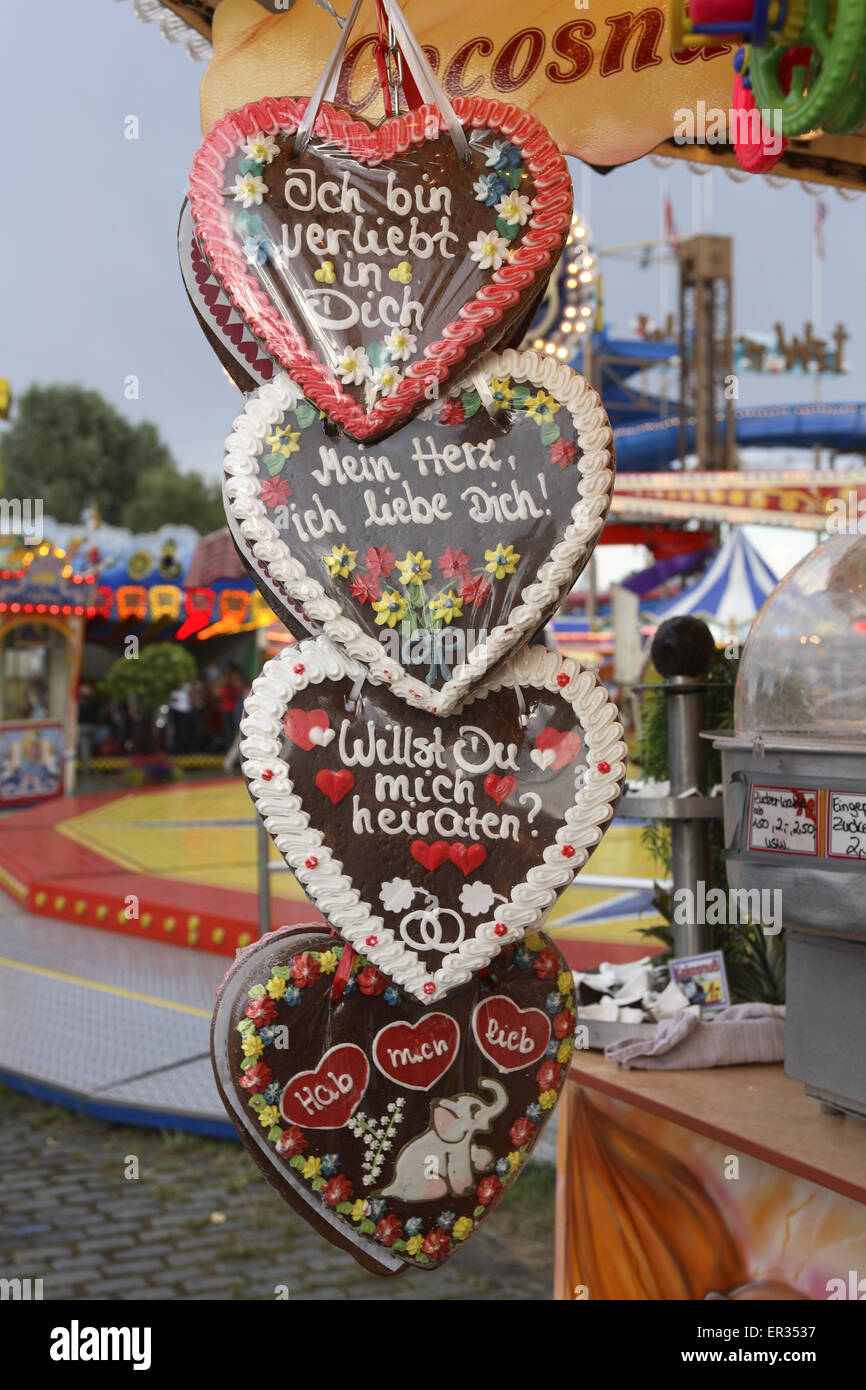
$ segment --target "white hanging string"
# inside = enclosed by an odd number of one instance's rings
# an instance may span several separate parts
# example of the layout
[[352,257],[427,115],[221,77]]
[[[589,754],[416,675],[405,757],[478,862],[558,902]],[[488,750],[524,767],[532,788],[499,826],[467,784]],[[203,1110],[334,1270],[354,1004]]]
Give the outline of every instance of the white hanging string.
[[397,0],[383,0],[383,7],[399,44],[405,62],[409,68],[424,103],[436,106],[444,117],[452,141],[462,164],[469,165],[469,147],[463,128],[444,90],[438,81],[420,45],[409,27]]
[[330,101],[334,96],[338,82],[343,59],[350,34],[362,5],[362,0],[355,0],[352,8],[348,15],[322,71],[296,132],[294,146],[294,154],[296,158],[303,154],[311,138],[316,119],[323,101]]

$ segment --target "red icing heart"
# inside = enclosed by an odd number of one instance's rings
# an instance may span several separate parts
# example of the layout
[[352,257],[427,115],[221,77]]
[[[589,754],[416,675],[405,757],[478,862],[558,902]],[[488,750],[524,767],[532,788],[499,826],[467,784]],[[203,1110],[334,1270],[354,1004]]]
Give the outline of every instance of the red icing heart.
[[344,769],[334,772],[324,768],[316,774],[315,782],[318,789],[336,805],[351,791],[355,784],[355,776],[351,771]]
[[423,1091],[429,1090],[449,1069],[457,1054],[460,1037],[460,1027],[450,1015],[439,1012],[427,1015],[414,1024],[398,1022],[388,1025],[377,1034],[372,1047],[373,1060],[382,1073],[401,1087]]
[[481,866],[487,858],[487,850],[483,845],[475,844],[468,846],[461,843],[454,843],[450,847],[449,855],[451,862],[459,868],[465,877]]
[[481,1050],[501,1072],[516,1071],[531,1065],[543,1056],[551,1037],[551,1025],[549,1017],[538,1008],[519,1009],[506,995],[495,995],[484,1000],[477,1006],[473,1014],[472,1025],[475,1038]]
[[430,845],[420,840],[415,840],[410,847],[410,852],[413,858],[429,871],[434,871],[450,857],[450,845],[445,841],[439,840]]
[[548,749],[554,750],[555,754],[554,760],[551,766],[553,770],[557,770],[565,766],[576,758],[580,752],[582,745],[581,737],[574,730],[566,731],[560,731],[549,725],[539,731],[535,741],[537,749],[542,753]]
[[516,779],[510,776],[500,777],[494,774],[489,774],[484,781],[484,791],[499,805],[510,796],[517,786]]
[[362,1099],[369,1081],[370,1069],[367,1057],[361,1048],[353,1044],[342,1044],[328,1049],[316,1069],[299,1072],[287,1082],[281,1097],[280,1108],[285,1119],[291,1124],[311,1128],[337,1129],[346,1125]]
[[283,725],[286,735],[297,746],[309,752],[315,745],[310,736],[310,731],[317,728],[324,730],[329,729],[329,719],[324,710],[318,708],[308,711],[297,709],[290,710],[284,718]]

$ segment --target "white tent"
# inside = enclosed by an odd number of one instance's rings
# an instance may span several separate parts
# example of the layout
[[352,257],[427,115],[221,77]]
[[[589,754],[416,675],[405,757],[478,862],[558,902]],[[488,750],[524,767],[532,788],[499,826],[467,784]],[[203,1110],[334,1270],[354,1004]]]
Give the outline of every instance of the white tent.
[[676,616],[691,615],[702,618],[712,627],[721,628],[725,634],[737,633],[750,625],[763,603],[778,581],[742,530],[734,530],[700,579],[679,595],[657,614],[659,622]]

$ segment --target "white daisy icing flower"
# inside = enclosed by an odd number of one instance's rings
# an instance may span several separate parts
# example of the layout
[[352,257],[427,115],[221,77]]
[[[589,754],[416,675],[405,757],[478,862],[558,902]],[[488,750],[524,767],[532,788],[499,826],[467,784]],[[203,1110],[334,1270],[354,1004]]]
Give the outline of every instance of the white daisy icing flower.
[[261,204],[266,191],[266,187],[262,176],[249,174],[238,175],[235,182],[229,190],[235,201],[241,202],[244,208]]
[[340,375],[343,384],[361,385],[371,375],[371,369],[365,350],[361,347],[356,348],[348,347],[343,353],[336,365],[336,370]]
[[402,380],[401,374],[394,366],[386,364],[379,367],[373,374],[373,383],[377,391],[384,396],[392,394]]
[[388,336],[384,342],[392,361],[405,361],[415,352],[417,339],[415,335],[409,332],[404,328],[396,328]]
[[246,155],[251,159],[262,164],[268,164],[279,152],[279,146],[276,140],[271,136],[259,131],[243,147]]
[[517,225],[524,226],[531,216],[532,208],[530,199],[525,195],[514,192],[508,192],[496,205],[496,210],[501,218],[510,225]]
[[497,271],[510,254],[510,242],[495,231],[487,233],[481,231],[474,240],[469,242],[469,248],[472,260],[478,262],[480,270],[491,268]]

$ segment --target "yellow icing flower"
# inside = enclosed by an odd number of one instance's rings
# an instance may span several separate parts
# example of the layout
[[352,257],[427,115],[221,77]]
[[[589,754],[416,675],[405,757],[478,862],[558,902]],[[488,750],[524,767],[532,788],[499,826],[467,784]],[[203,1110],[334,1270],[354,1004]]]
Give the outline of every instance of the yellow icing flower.
[[453,619],[462,616],[463,599],[457,596],[452,589],[447,592],[442,592],[434,597],[430,604],[430,613],[434,619],[443,621],[448,625]]
[[269,1128],[278,1123],[280,1117],[280,1113],[277,1107],[272,1105],[268,1105],[263,1107],[258,1113],[259,1122],[265,1128]]
[[424,583],[430,579],[432,562],[425,557],[421,550],[414,554],[408,550],[405,560],[396,562],[396,566],[401,575],[401,583],[406,586],[412,583]]
[[549,1090],[540,1094],[539,1098],[539,1102],[543,1109],[548,1110],[553,1108],[557,1100],[557,1092],[554,1090]]
[[566,1039],[561,1043],[557,1052],[556,1060],[560,1064],[565,1064],[569,1062],[574,1049],[573,1043],[570,1039]]
[[573,989],[573,978],[570,971],[561,971],[557,977],[557,990],[562,994],[569,994]]
[[321,263],[319,268],[314,273],[314,277],[319,283],[332,284],[336,282],[336,274],[333,262],[329,260],[326,260]]
[[321,973],[327,975],[335,971],[338,961],[338,957],[334,951],[328,950],[322,954],[319,960],[319,965]]
[[271,999],[277,1000],[283,997],[286,991],[286,980],[276,977],[271,977],[268,981],[266,988],[267,992]]
[[512,1151],[507,1154],[507,1158],[511,1171],[514,1172],[521,1162],[521,1155],[516,1151]]
[[493,377],[489,384],[489,388],[494,400],[507,407],[513,399],[515,392],[514,388],[510,384],[509,378],[499,378]]
[[411,1236],[407,1242],[406,1247],[407,1254],[413,1256],[419,1252],[423,1245],[423,1237],[420,1235]]
[[410,284],[412,277],[412,270],[411,263],[407,261],[403,261],[389,270],[389,278],[393,281],[405,284]]
[[540,389],[536,395],[528,397],[525,404],[527,414],[540,425],[552,420],[560,405],[553,397]]
[[531,951],[539,951],[543,949],[544,943],[538,933],[531,933],[525,937],[525,946]]
[[339,546],[335,544],[329,554],[322,557],[332,577],[347,578],[356,567],[357,550],[349,550],[345,543]]
[[321,1159],[311,1156],[306,1161],[301,1175],[306,1179],[314,1179],[320,1176],[321,1172]]
[[243,1054],[247,1057],[256,1057],[260,1056],[263,1050],[263,1043],[261,1039],[258,1035],[254,1034],[243,1037],[242,1044],[242,1048]]
[[300,436],[300,431],[293,431],[287,426],[277,430],[274,434],[267,437],[267,443],[272,446],[272,451],[287,457],[291,454],[300,450],[299,440]]
[[381,599],[372,603],[372,607],[377,615],[375,621],[377,625],[387,624],[391,628],[404,618],[408,610],[408,601],[392,589],[385,592]]
[[520,559],[520,554],[515,552],[512,545],[505,547],[499,542],[494,550],[485,550],[485,558],[488,562],[485,567],[486,571],[494,575],[497,579],[501,579],[507,575],[513,574]]
[[354,1203],[350,1214],[353,1221],[358,1222],[362,1221],[366,1215],[367,1205],[364,1199],[359,1198]]
[[452,1229],[452,1235],[455,1240],[462,1241],[466,1239],[471,1233],[474,1224],[471,1218],[465,1216],[458,1219],[455,1223]]

